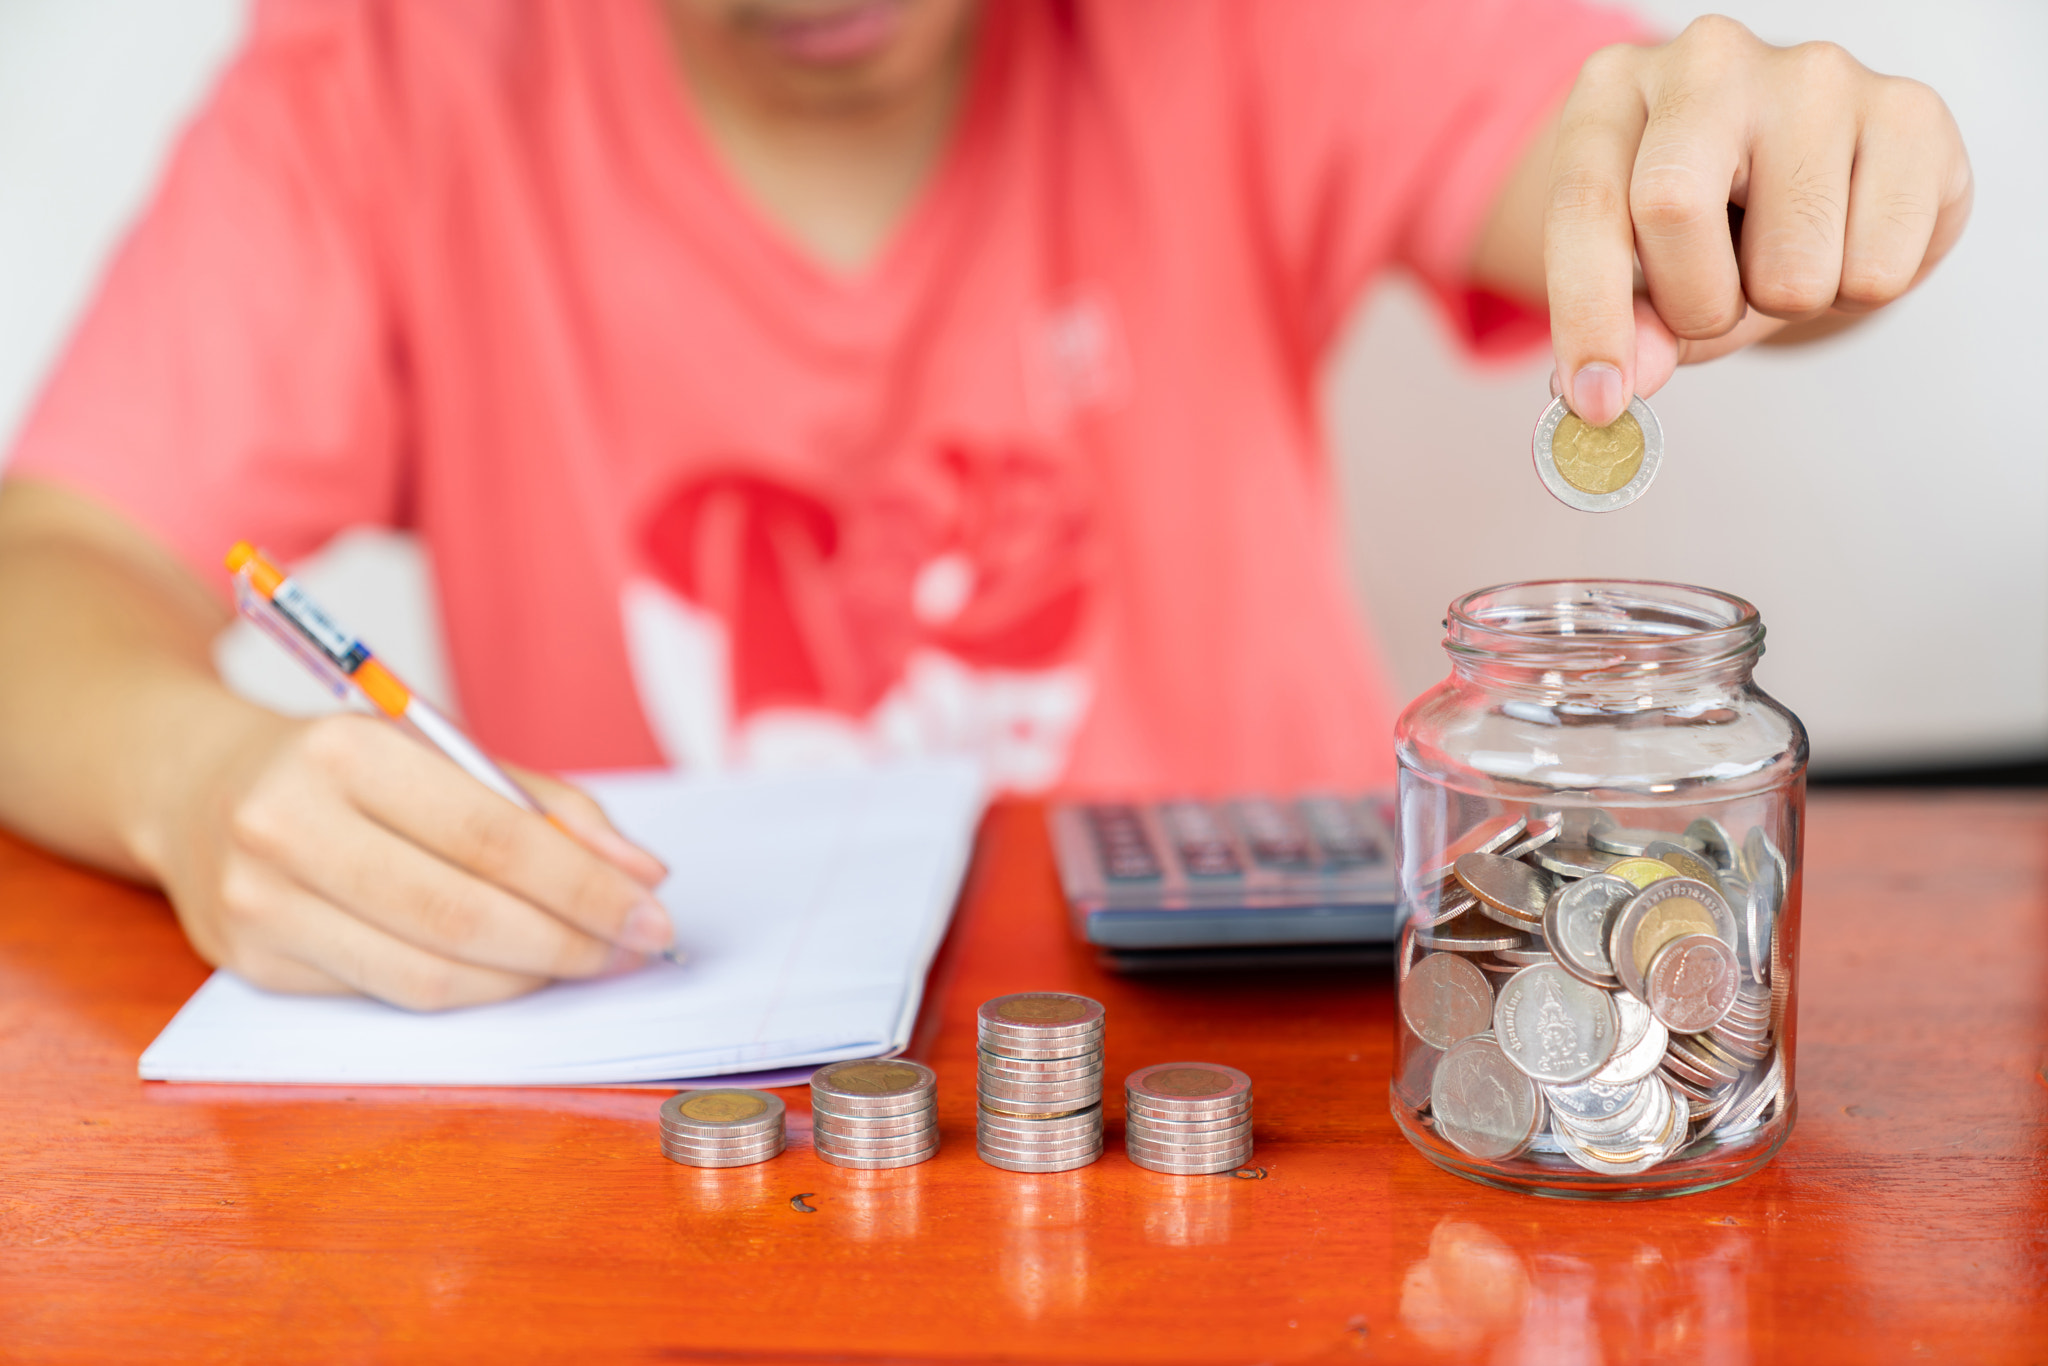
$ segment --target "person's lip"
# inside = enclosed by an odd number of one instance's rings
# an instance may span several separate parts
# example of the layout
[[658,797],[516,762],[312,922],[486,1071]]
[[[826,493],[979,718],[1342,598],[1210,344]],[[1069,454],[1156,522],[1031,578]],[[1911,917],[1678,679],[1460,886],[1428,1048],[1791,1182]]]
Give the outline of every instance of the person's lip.
[[886,48],[894,37],[901,19],[902,0],[857,0],[813,12],[774,15],[763,20],[760,27],[770,43],[787,59],[813,65],[841,65],[868,60]]

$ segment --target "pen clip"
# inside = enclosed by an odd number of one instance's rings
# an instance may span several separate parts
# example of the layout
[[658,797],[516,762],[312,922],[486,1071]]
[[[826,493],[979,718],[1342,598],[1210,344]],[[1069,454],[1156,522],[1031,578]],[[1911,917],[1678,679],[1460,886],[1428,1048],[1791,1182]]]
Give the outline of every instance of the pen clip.
[[245,568],[233,574],[235,598],[239,613],[295,657],[340,700],[358,709],[371,709],[372,705],[352,679],[338,668],[324,653],[313,646],[268,597],[254,587]]

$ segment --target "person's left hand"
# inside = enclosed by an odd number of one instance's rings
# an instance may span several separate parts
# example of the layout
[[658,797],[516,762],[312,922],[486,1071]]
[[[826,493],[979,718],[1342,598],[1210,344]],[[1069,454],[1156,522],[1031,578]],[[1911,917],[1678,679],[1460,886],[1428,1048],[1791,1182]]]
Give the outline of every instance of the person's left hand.
[[[1587,61],[1563,110],[1552,158],[1544,220],[1544,266],[1557,371],[1553,382],[1584,422],[1604,426],[1620,415],[1632,394],[1653,394],[1681,363],[1710,359],[1758,341],[1790,323],[1869,312],[1897,299],[1928,273],[1959,237],[1968,215],[1973,179],[1959,131],[1941,97],[1920,82],[1873,73],[1832,43],[1771,48],[1733,20],[1708,16],[1663,46],[1604,48]],[[1634,266],[1639,256],[1645,297],[1638,297]]]

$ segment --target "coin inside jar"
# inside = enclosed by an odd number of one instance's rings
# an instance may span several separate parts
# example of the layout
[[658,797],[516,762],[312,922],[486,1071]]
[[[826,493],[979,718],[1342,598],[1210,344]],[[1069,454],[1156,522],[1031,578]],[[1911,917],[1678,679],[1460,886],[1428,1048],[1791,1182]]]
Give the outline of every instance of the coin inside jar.
[[1658,420],[1640,397],[1632,397],[1625,412],[1605,427],[1593,427],[1577,417],[1561,397],[1552,401],[1538,422],[1532,440],[1532,455],[1537,472],[1546,489],[1569,507],[1588,512],[1608,512],[1628,505],[1650,487],[1661,461],[1662,435]]
[[1649,1004],[1656,1017],[1672,1030],[1684,1034],[1701,1033],[1721,1021],[1737,998],[1739,976],[1735,949],[1713,934],[1684,934],[1663,945],[1652,959],[1646,977]]
[[1434,1048],[1444,1049],[1462,1038],[1486,1031],[1492,1020],[1494,1003],[1493,992],[1482,971],[1459,953],[1435,952],[1419,961],[1399,986],[1399,1002],[1403,1017],[1416,1036]]
[[1653,883],[1633,898],[1616,921],[1610,944],[1610,956],[1621,983],[1643,1000],[1648,1000],[1647,973],[1651,960],[1664,945],[1685,934],[1707,934],[1721,939],[1732,947],[1736,939],[1735,916],[1717,891],[1698,880],[1673,876]]
[[1476,852],[1459,856],[1452,867],[1456,880],[1480,900],[1482,912],[1515,927],[1528,929],[1540,926],[1550,890],[1543,874],[1525,864],[1500,854]]
[[1618,985],[1607,950],[1614,921],[1639,889],[1630,881],[1605,874],[1597,874],[1566,884],[1546,907],[1543,925],[1545,943],[1565,968],[1595,986],[1610,987]]
[[1554,1084],[1576,1083],[1596,1075],[1606,1064],[1616,1048],[1618,1020],[1609,992],[1575,978],[1554,963],[1521,969],[1502,988],[1494,1010],[1494,1036],[1504,1055],[1535,1081]]
[[1544,1104],[1536,1083],[1508,1059],[1491,1035],[1482,1034],[1460,1041],[1442,1056],[1431,1083],[1431,1107],[1437,1133],[1462,1151],[1481,1160],[1502,1160],[1523,1151],[1542,1126]]

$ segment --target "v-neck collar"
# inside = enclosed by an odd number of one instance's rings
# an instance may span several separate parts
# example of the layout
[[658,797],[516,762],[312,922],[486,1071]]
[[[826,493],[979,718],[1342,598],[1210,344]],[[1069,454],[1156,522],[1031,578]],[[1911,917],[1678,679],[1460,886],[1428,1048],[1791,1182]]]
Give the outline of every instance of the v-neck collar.
[[979,17],[962,99],[939,160],[873,260],[851,271],[840,271],[818,259],[769,217],[733,176],[711,142],[674,55],[657,0],[632,0],[602,7],[620,17],[609,29],[610,56],[629,84],[622,106],[622,132],[634,141],[637,167],[671,210],[684,216],[687,235],[722,253],[810,316],[850,314],[870,319],[866,326],[846,316],[855,333],[868,333],[877,313],[894,316],[904,305],[978,198],[976,182],[990,174],[986,146],[995,136],[1007,78],[1015,7],[1000,0],[990,0]]

